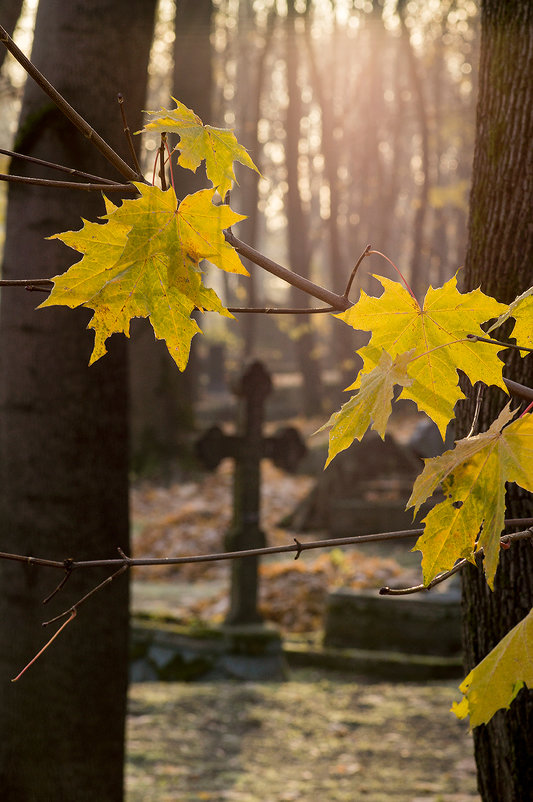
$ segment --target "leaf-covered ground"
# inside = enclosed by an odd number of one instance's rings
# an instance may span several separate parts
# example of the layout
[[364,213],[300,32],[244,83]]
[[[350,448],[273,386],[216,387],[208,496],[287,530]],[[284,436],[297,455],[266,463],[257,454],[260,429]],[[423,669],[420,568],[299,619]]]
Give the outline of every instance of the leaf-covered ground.
[[453,683],[401,684],[377,683],[321,671],[293,670],[290,681],[283,683],[253,683],[141,684],[131,687],[128,729],[127,802],[228,802],[359,802],[478,802],[471,739],[465,723],[457,720],[448,710],[457,691]]

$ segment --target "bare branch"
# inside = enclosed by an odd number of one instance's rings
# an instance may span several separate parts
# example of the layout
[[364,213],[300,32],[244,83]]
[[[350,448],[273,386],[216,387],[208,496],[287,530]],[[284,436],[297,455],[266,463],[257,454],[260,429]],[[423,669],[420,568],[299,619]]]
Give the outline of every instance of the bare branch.
[[258,266],[284,280],[289,284],[330,305],[337,311],[344,311],[353,305],[347,298],[322,287],[280,265],[237,238],[229,229],[223,233],[227,242],[234,247],[236,251]]
[[31,156],[0,148],[0,154],[6,155],[13,159],[17,159],[36,164],[74,176],[87,179],[93,182],[109,184],[113,185],[117,183],[111,179],[100,177],[71,168]]
[[234,314],[250,313],[269,314],[311,314],[328,313],[338,311],[333,307],[328,307],[288,308],[256,307],[228,307],[228,311]]
[[[390,596],[409,595],[430,590],[437,585],[445,581],[462,569],[470,560],[463,558],[457,562],[453,568],[437,576],[427,585],[422,584],[406,588],[396,589],[385,586],[379,589],[379,594]],[[505,535],[500,538],[500,545],[504,548],[508,548],[513,541],[524,539],[533,539],[533,526],[522,531]],[[474,557],[484,553],[482,547],[473,553]]]
[[365,249],[358,259],[352,271],[345,290],[343,297],[348,298],[352,285],[357,273],[359,267],[362,262],[366,256],[370,253],[371,249],[371,245],[367,245]]
[[116,191],[136,193],[138,192],[137,188],[132,184],[112,183],[83,183],[77,182],[59,181],[51,179],[45,179],[12,175],[8,174],[0,174],[0,180],[12,183],[20,183],[24,184],[67,189],[73,189],[89,191],[108,192]]
[[[346,545],[356,545],[368,542],[388,541],[411,538],[421,535],[424,531],[424,527],[410,529],[338,538],[331,538],[307,542],[237,551],[167,558],[130,558],[122,554],[120,558],[78,561],[69,559],[65,561],[57,561],[0,552],[0,559],[8,559],[31,565],[64,569],[69,566],[73,569],[111,567],[135,567],[161,565],[175,565],[202,562],[208,562],[237,559],[252,556],[260,556],[335,547]],[[521,518],[519,519],[505,519],[504,527],[527,526],[533,527],[533,518]],[[506,538],[518,539],[519,532],[501,537],[504,543]],[[520,537],[531,537],[529,533]]]
[[0,24],[0,40],[14,57],[57,106],[60,110],[74,126],[80,130],[85,137],[90,140],[103,156],[126,178],[130,180],[137,180],[142,179],[115,151],[63,97],[40,72],[18,47],[4,28]]
[[25,287],[41,285],[49,285],[53,283],[51,279],[36,278],[38,279],[20,279],[16,280],[14,279],[10,280],[4,279],[0,280],[0,286],[6,286]]
[[130,129],[127,120],[124,105],[124,98],[121,92],[117,95],[123,124],[123,129],[134,165],[139,177],[142,176],[142,172],[135,149]]
[[528,401],[533,401],[533,389],[503,377],[503,380],[507,388],[511,395],[515,396]]
[[[125,572],[129,566],[128,558],[124,558],[121,562],[127,561],[120,568],[93,588],[71,607],[53,618],[43,623],[42,626],[45,627],[72,613],[76,613],[80,606],[86,601]],[[74,564],[72,564],[72,568],[75,568]]]

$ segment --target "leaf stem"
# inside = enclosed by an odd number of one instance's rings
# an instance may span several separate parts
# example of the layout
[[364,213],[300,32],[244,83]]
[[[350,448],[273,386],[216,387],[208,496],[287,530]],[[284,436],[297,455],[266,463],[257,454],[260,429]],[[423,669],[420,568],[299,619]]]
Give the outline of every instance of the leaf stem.
[[391,259],[387,256],[381,252],[377,250],[372,249],[368,251],[368,254],[375,254],[380,256],[390,263],[399,276],[409,293],[420,308],[420,305],[413,291],[403,275],[399,269]]

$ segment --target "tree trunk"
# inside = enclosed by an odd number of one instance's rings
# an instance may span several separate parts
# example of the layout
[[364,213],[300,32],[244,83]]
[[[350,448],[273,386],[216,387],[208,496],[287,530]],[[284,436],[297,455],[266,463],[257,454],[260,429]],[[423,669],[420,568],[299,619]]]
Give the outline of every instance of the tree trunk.
[[[529,0],[485,0],[482,6],[482,31],[477,129],[469,226],[469,240],[465,268],[465,289],[477,287],[506,303],[533,284],[533,230],[531,226],[531,210],[533,206],[533,152],[531,145],[533,126],[533,7]],[[527,614],[533,603],[533,549],[530,543],[523,542],[502,553],[493,594],[488,588],[480,570],[472,567],[463,576],[464,641],[466,667],[468,671],[485,656],[510,629]],[[474,729],[474,737],[479,789],[485,802],[526,802],[531,799],[533,784],[533,692],[523,689],[508,711],[499,711],[489,723]],[[533,356],[522,358],[514,353],[506,362],[505,376],[533,387]],[[508,494],[507,516],[531,516],[532,497],[511,484]],[[490,392],[482,410],[481,429],[487,428],[505,401],[501,391]],[[470,426],[473,406],[467,403],[460,417],[463,432]]]
[[[16,26],[22,10],[23,0],[0,0],[0,20],[2,25],[11,37],[12,36]],[[8,51],[3,45],[0,49],[0,70],[4,62],[5,58]]]
[[[127,367],[124,338],[113,338],[108,357],[88,368],[93,336],[85,330],[89,311],[55,308],[33,311],[42,297],[9,287],[2,293],[0,367],[0,523],[3,551],[61,559],[78,559],[116,556],[118,546],[129,552],[128,507]],[[1,562],[0,626],[3,646],[0,658],[0,713],[3,736],[0,747],[0,783],[3,799],[30,802],[47,799],[57,802],[115,802],[123,797],[124,730],[128,663],[128,582],[124,576],[90,600],[52,647],[15,686],[9,682],[48,639],[39,624],[68,608],[104,577],[97,569],[76,573],[46,609],[40,603],[61,578],[56,572]],[[155,5],[155,0],[70,0],[40,0],[32,58],[51,82],[129,162],[116,96],[124,93],[132,131],[140,128]],[[10,184],[3,278],[54,276],[80,258],[59,243],[43,241],[54,232],[81,228],[81,216],[94,219],[105,212],[101,194]],[[30,78],[25,92],[17,139],[19,151],[108,177],[119,178],[87,140],[70,125]],[[49,172],[17,161],[12,172],[51,177]]]
[[[299,186],[299,153],[300,127],[302,114],[301,103],[301,90],[298,84],[298,72],[299,52],[296,31],[296,14],[293,0],[289,1],[286,35],[286,59],[288,102],[286,116],[286,143],[285,156],[288,186],[286,200],[288,248],[290,268],[296,273],[307,278],[310,274],[311,251],[309,241],[308,220],[303,207]],[[302,378],[302,410],[304,415],[311,416],[322,412],[321,389],[321,374],[312,314],[304,318],[294,317],[294,328],[301,330],[296,333],[295,346],[296,359]],[[292,304],[296,307],[308,305],[309,301],[304,293],[292,287],[290,296]]]

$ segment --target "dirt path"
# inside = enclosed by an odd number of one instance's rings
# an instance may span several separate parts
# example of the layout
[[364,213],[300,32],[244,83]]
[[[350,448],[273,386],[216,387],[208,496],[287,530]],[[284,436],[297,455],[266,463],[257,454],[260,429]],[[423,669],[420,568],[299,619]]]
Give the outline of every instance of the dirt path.
[[323,671],[293,670],[290,681],[279,684],[234,683],[178,684],[144,684],[131,687],[128,731],[127,802],[195,802],[201,800],[247,802],[391,802],[478,802],[471,738],[465,725],[448,712],[452,700],[458,697],[455,683],[407,684],[375,683]]

